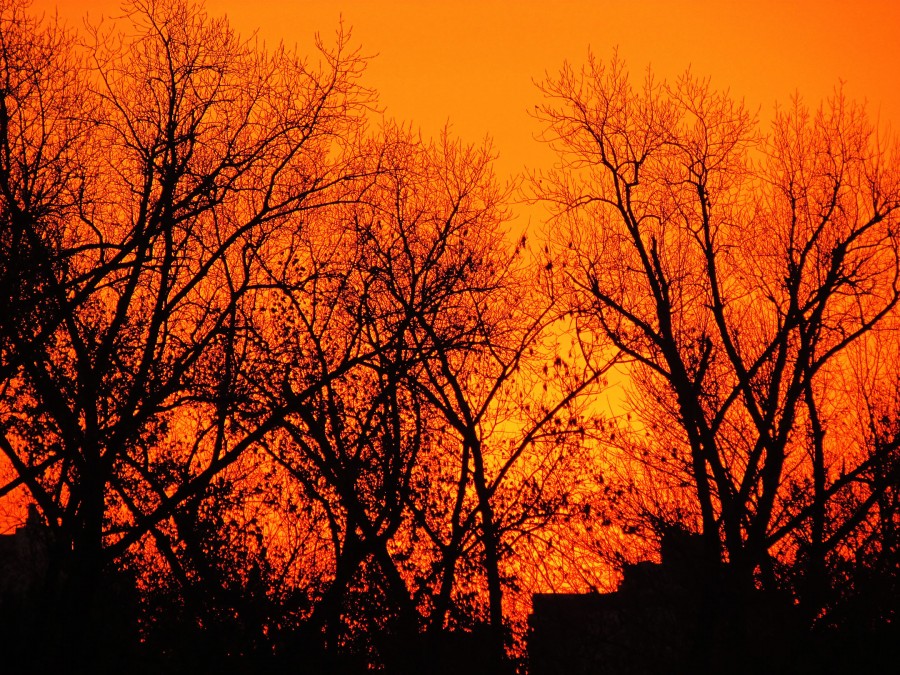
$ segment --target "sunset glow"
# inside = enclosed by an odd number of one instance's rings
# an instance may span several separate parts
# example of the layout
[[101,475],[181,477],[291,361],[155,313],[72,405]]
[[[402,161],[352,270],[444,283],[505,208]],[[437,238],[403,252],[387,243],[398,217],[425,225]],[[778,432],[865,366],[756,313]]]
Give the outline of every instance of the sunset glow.
[[[895,84],[900,67],[900,47],[895,34],[900,22],[900,4],[887,0],[841,1],[683,2],[651,0],[637,2],[512,0],[429,2],[401,0],[395,2],[294,0],[210,0],[205,5],[212,15],[225,14],[244,35],[256,30],[269,45],[281,41],[308,51],[316,32],[328,39],[340,21],[353,30],[354,42],[370,60],[364,83],[376,89],[387,114],[433,135],[449,122],[457,135],[472,142],[491,137],[499,154],[498,169],[502,176],[553,161],[548,149],[532,140],[539,127],[529,115],[538,101],[533,82],[557,71],[564,60],[581,64],[590,48],[598,57],[608,57],[615,48],[636,73],[651,64],[658,77],[674,78],[690,67],[697,76],[710,77],[714,87],[727,89],[768,120],[776,102],[783,102],[796,92],[812,103],[823,99],[843,80],[852,99],[868,101],[870,112],[885,125],[900,126],[900,90]],[[35,0],[35,9],[51,12],[55,9],[74,26],[85,16],[117,15],[121,0]]]
[[432,675],[871,672],[900,659],[900,42],[900,2],[663,2],[163,0],[0,0],[0,656],[29,672],[217,672]]

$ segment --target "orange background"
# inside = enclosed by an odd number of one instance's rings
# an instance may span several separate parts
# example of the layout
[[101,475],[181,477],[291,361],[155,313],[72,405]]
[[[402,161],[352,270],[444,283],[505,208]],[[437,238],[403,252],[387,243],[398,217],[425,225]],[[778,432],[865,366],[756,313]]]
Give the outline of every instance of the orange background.
[[[527,114],[541,98],[532,81],[557,72],[564,59],[581,64],[589,47],[601,58],[607,58],[616,46],[634,73],[651,64],[660,77],[675,77],[690,65],[696,74],[711,77],[714,85],[744,99],[766,119],[776,101],[786,102],[796,90],[811,104],[820,101],[842,79],[851,98],[868,100],[871,115],[900,131],[900,1],[857,0],[853,2],[768,0],[759,3],[733,0],[677,2],[658,0],[517,0],[377,1],[356,0],[206,0],[208,12],[226,14],[243,34],[258,28],[261,36],[270,43],[282,40],[310,52],[316,30],[328,39],[342,18],[365,53],[374,56],[365,82],[378,90],[389,115],[412,122],[430,136],[450,120],[455,134],[474,142],[491,135],[500,155],[498,170],[503,175],[552,162],[548,150],[531,139],[538,127]],[[64,20],[77,26],[87,11],[93,17],[117,14],[121,0],[35,0],[34,10],[52,12],[56,6]]]

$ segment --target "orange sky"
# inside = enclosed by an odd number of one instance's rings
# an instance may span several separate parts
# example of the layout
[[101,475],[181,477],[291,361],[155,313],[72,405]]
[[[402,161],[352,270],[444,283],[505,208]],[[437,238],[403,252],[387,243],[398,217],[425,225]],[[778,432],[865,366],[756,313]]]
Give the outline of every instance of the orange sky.
[[[589,46],[600,56],[607,57],[615,46],[633,70],[641,71],[649,62],[660,76],[676,76],[690,64],[697,74],[712,76],[713,85],[730,90],[767,115],[775,101],[785,101],[796,90],[812,103],[827,95],[839,80],[844,80],[851,97],[868,100],[871,113],[900,131],[900,3],[891,0],[811,1],[768,0],[757,2],[732,0],[679,2],[660,0],[446,0],[442,2],[422,0],[206,0],[210,13],[226,13],[243,33],[258,28],[267,42],[282,40],[309,49],[314,31],[331,35],[341,15],[366,53],[377,55],[370,65],[367,83],[378,89],[389,114],[413,122],[431,135],[449,119],[457,135],[474,142],[490,134],[500,155],[500,174],[551,162],[547,150],[531,139],[537,127],[527,113],[540,100],[531,80],[542,78],[545,71],[556,72],[565,58],[581,64]],[[92,16],[116,14],[121,0],[35,0],[34,9],[51,11],[56,6],[66,20],[76,24],[88,10]]]

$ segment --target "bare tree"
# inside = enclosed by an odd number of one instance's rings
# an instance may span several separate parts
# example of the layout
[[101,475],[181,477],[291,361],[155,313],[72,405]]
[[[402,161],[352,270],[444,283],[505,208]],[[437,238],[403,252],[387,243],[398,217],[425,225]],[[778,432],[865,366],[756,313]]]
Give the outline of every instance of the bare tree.
[[60,576],[71,610],[91,616],[100,570],[150,534],[170,564],[178,564],[175,542],[166,524],[183,503],[203,493],[215,476],[282,421],[304,394],[295,394],[256,415],[235,413],[245,403],[244,362],[249,291],[259,280],[258,250],[288,221],[342,195],[342,185],[356,169],[355,139],[371,97],[355,82],[364,64],[341,34],[334,49],[321,45],[318,67],[285,49],[267,52],[189,2],[136,2],[126,5],[122,24],[99,25],[83,53],[57,27],[40,28],[17,3],[3,15],[6,58],[4,209],[14,226],[4,230],[4,285],[20,300],[27,323],[4,321],[3,433],[0,444],[16,475],[3,492],[23,483],[54,533]]
[[[656,80],[651,73],[635,88],[620,60],[602,64],[592,57],[580,73],[567,66],[542,86],[547,101],[538,114],[546,125],[546,140],[559,152],[559,168],[535,177],[536,194],[554,209],[553,254],[580,330],[606,338],[631,361],[639,394],[640,424],[651,440],[640,447],[642,461],[672,491],[686,478],[692,494],[693,513],[705,536],[710,557],[726,559],[740,584],[751,589],[756,578],[775,586],[774,554],[788,561],[797,552],[781,545],[784,536],[811,522],[817,547],[834,549],[869,514],[877,496],[824,529],[822,509],[839,496],[855,472],[867,472],[873,460],[864,457],[838,475],[837,457],[825,458],[820,445],[826,373],[843,360],[848,347],[879,325],[896,307],[900,291],[897,260],[898,174],[894,156],[881,145],[862,109],[846,100],[840,90],[814,113],[797,100],[777,112],[770,132],[763,135],[743,105],[688,73],[670,85]],[[787,487],[798,472],[814,480],[813,499],[804,505],[790,498]]]
[[[406,130],[388,125],[375,143],[373,181],[362,181],[358,200],[316,214],[313,227],[292,237],[272,271],[270,304],[279,320],[265,334],[266,354],[278,354],[291,369],[290,379],[314,378],[329,383],[289,417],[285,426],[289,441],[271,445],[273,457],[284,465],[328,515],[335,559],[333,578],[313,614],[332,632],[331,643],[337,642],[341,624],[374,621],[369,633],[398,631],[409,652],[400,658],[413,660],[422,614],[428,614],[429,566],[438,563],[415,542],[420,538],[412,514],[430,492],[423,463],[435,454],[435,412],[412,378],[436,354],[420,342],[420,323],[437,317],[452,329],[453,350],[477,349],[470,325],[480,320],[463,299],[469,293],[487,293],[469,278],[496,239],[494,232],[503,218],[503,194],[492,179],[487,152],[465,149],[445,136],[439,144],[426,144]],[[377,612],[367,618],[362,596],[354,595],[354,586],[364,582],[370,602],[383,593]]]
[[[550,295],[540,291],[541,273],[526,256],[524,240],[515,246],[501,229],[505,216],[504,195],[490,172],[490,148],[466,148],[445,138],[429,150],[432,164],[400,174],[387,172],[390,199],[396,202],[389,224],[375,215],[376,227],[365,232],[370,246],[369,268],[379,272],[371,294],[405,322],[401,341],[412,358],[403,370],[403,385],[427,414],[424,430],[429,442],[421,448],[406,501],[413,517],[411,537],[421,537],[430,545],[431,572],[425,575],[427,631],[437,639],[445,629],[487,629],[489,670],[504,669],[507,619],[502,603],[511,540],[555,517],[564,488],[551,496],[549,488],[569,440],[579,436],[579,400],[606,370],[596,364],[582,372],[572,372],[547,343],[557,315]],[[421,559],[425,546],[411,554]]]

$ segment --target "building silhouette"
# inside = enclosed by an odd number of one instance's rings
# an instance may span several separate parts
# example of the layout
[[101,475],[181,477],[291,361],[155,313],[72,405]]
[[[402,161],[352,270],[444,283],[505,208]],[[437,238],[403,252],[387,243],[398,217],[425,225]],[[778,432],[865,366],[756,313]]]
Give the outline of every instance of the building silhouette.
[[49,556],[49,529],[42,521],[35,506],[29,504],[26,522],[12,533],[0,535],[0,603],[19,602],[32,595],[45,580]]
[[786,668],[797,645],[800,624],[789,598],[756,590],[742,591],[730,585],[727,566],[711,560],[705,555],[702,537],[674,527],[662,535],[660,563],[646,562],[625,566],[623,580],[616,592],[579,594],[534,594],[528,646],[530,675],[647,675],[661,673],[716,673],[797,672]]

